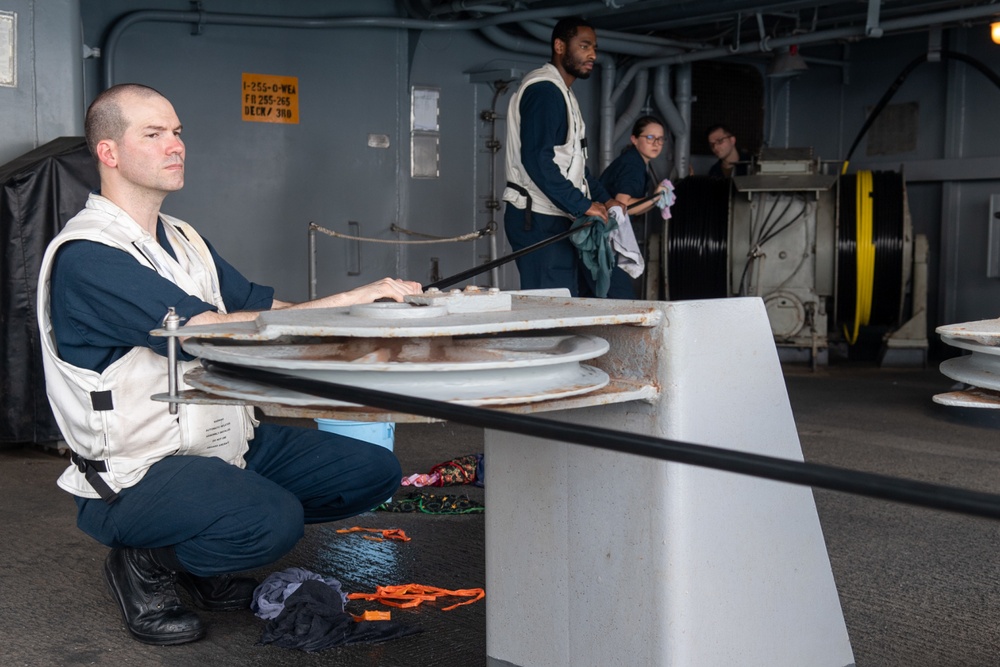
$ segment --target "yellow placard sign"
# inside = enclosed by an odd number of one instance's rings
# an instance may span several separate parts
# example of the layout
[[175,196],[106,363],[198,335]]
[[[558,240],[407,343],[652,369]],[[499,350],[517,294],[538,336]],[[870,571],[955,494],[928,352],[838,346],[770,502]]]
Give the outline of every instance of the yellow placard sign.
[[293,76],[282,76],[242,73],[242,117],[243,121],[299,124],[298,86],[298,78]]

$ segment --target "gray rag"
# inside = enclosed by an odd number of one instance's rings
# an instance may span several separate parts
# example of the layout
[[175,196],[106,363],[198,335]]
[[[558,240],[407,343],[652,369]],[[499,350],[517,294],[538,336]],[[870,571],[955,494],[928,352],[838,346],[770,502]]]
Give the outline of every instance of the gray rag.
[[339,581],[331,577],[325,577],[305,569],[296,567],[292,567],[271,574],[255,589],[250,609],[260,618],[267,620],[275,618],[281,613],[285,606],[285,602],[305,581],[312,580],[320,581],[326,584],[340,595],[345,606],[348,598],[343,592]]

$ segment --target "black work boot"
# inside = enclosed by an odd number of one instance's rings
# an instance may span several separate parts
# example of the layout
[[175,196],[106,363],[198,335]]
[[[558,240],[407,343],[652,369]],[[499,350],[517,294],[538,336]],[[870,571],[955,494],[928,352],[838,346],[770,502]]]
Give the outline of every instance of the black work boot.
[[199,608],[211,611],[222,611],[244,609],[249,609],[253,598],[253,594],[259,583],[255,579],[248,577],[240,577],[228,574],[208,577],[200,577],[187,572],[177,572],[177,581],[191,596],[194,602]]
[[174,587],[175,572],[160,561],[151,549],[118,548],[111,551],[105,562],[105,573],[112,595],[118,604],[126,626],[131,635],[140,642],[156,645],[172,645],[196,641],[204,636],[205,630],[199,617],[181,604]]

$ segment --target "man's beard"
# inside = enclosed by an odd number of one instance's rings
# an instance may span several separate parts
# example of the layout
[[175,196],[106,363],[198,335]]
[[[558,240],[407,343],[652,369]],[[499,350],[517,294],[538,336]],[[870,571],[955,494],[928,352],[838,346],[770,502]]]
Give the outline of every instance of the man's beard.
[[570,54],[564,54],[562,64],[564,70],[576,79],[588,79],[592,71],[583,70],[582,67],[584,63],[581,63],[574,60]]

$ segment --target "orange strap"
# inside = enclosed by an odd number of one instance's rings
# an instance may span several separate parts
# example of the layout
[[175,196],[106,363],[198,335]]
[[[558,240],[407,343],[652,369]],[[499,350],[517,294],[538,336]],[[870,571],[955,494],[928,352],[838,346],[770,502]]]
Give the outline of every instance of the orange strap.
[[368,610],[359,615],[351,615],[355,622],[368,621],[387,621],[391,620],[391,612],[387,611],[382,611]]
[[392,586],[378,586],[375,594],[361,593],[348,593],[348,600],[361,599],[380,602],[385,605],[401,608],[408,608],[415,607],[427,601],[434,601],[439,597],[449,596],[456,597],[471,597],[472,599],[443,608],[442,611],[448,611],[457,607],[473,603],[485,597],[485,591],[481,588],[451,590],[435,587],[416,584],[405,584]]
[[[339,529],[335,531],[340,534],[359,532],[369,532],[381,534],[384,539],[403,541],[411,541],[402,529],[388,529],[364,528],[356,526],[348,529]],[[365,539],[370,539],[381,542],[381,538],[372,538],[364,535]]]

